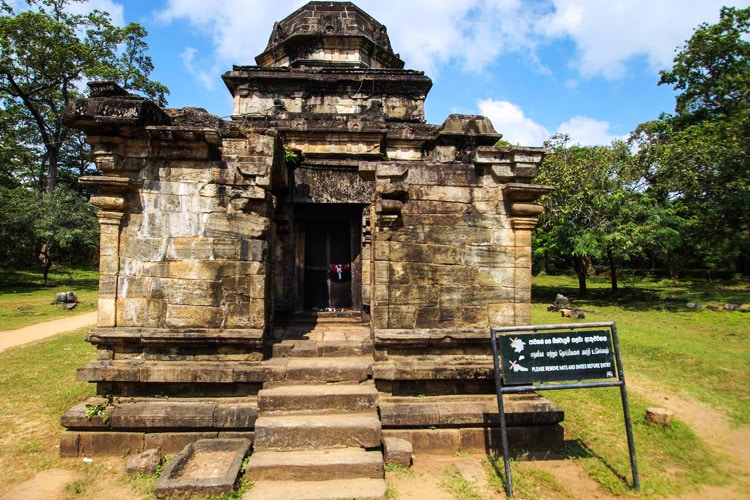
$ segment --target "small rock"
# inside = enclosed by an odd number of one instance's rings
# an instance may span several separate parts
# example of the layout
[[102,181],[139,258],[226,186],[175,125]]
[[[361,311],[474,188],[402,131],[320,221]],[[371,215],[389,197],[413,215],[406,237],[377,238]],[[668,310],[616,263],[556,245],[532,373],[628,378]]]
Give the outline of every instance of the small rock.
[[411,443],[403,439],[392,437],[383,437],[384,451],[384,460],[386,463],[404,467],[410,467],[412,464],[412,456],[413,448]]
[[737,310],[741,312],[750,312],[750,304],[742,304],[744,305],[740,305]]
[[126,472],[129,474],[141,473],[149,475],[154,474],[158,468],[164,461],[164,457],[158,449],[150,449],[138,455],[133,455],[128,458],[126,468]]
[[739,310],[740,306],[741,305],[735,304],[727,303],[725,304],[724,305],[724,309],[727,311],[734,311]]
[[724,306],[711,304],[709,305],[707,305],[706,308],[712,311],[714,311],[719,312],[724,310]]
[[655,407],[647,408],[645,416],[647,422],[663,427],[669,427],[672,422],[674,417],[674,413],[670,410],[663,408]]

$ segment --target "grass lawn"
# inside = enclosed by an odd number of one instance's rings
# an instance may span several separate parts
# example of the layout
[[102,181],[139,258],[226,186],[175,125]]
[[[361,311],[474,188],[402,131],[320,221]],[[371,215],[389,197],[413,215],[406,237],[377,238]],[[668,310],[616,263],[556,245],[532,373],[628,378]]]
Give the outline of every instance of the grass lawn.
[[[645,379],[663,391],[706,403],[728,417],[734,426],[750,425],[750,346],[750,313],[690,309],[686,302],[727,303],[750,303],[750,282],[638,282],[637,287],[627,287],[614,296],[609,292],[609,283],[593,281],[586,297],[579,296],[576,281],[570,277],[541,276],[534,279],[532,314],[533,324],[549,324],[616,321],[626,381],[629,375]],[[645,409],[658,403],[646,392],[635,390],[630,386],[629,396],[642,490],[645,495],[678,495],[695,489],[701,485],[727,485],[734,479],[725,462],[679,418],[666,430],[643,423]],[[579,460],[588,474],[612,494],[627,494],[630,490],[630,469],[618,388],[581,390],[549,391],[542,394],[564,408],[566,433],[573,438],[570,449],[564,451],[571,460]],[[529,462],[520,459],[513,466],[529,479],[521,483],[520,497],[533,498],[543,492],[552,493],[564,490],[564,485],[550,483],[549,475],[529,473]],[[546,310],[558,292],[572,299],[574,306],[590,311],[584,320],[569,320]]]
[[[0,331],[12,330],[37,323],[95,310],[97,302],[98,284],[98,274],[97,270],[69,269],[53,266],[48,277],[48,284],[43,284],[41,272],[19,271],[0,269]],[[79,302],[75,309],[70,311],[52,303],[57,292],[73,291],[77,294]]]
[[86,328],[54,337],[47,341],[10,349],[0,354],[0,466],[0,475],[4,479],[0,486],[0,495],[14,483],[26,480],[40,470],[59,466],[64,461],[58,457],[61,428],[59,423],[60,415],[75,403],[93,395],[94,385],[75,381],[75,370],[95,357],[95,348],[83,340]]

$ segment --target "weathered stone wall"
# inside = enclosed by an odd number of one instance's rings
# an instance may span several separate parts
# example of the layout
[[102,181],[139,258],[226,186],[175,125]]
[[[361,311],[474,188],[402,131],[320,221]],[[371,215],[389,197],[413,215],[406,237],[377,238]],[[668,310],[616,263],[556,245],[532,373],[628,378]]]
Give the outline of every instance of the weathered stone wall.
[[[270,194],[263,188],[250,185],[231,188],[223,183],[234,165],[214,167],[207,146],[177,142],[159,142],[154,154],[139,173],[140,188],[120,236],[119,265],[115,326],[185,329],[238,328],[265,329],[269,308],[265,295],[268,253],[267,238],[271,223]],[[250,143],[263,150],[263,135],[225,145],[230,155]],[[262,167],[256,164],[254,173],[268,176]],[[273,158],[273,144],[268,157]]]
[[520,324],[529,320],[524,304],[529,303],[528,288],[518,284],[515,278],[517,267],[529,264],[518,261],[515,237],[504,205],[501,187],[478,176],[473,165],[403,162],[404,178],[403,182],[378,184],[375,206],[375,231],[372,238],[374,265],[372,301],[373,329],[407,330],[432,329],[486,329],[491,325]]

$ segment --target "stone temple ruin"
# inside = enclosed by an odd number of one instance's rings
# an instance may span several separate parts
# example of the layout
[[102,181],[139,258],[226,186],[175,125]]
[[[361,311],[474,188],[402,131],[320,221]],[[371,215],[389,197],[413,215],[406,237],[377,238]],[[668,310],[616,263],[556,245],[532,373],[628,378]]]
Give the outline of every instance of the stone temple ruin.
[[[91,97],[76,101],[65,111],[67,124],[85,131],[102,175],[80,179],[92,191],[101,229],[98,325],[86,338],[97,347],[97,360],[79,369],[78,379],[96,384],[100,411],[90,419],[83,403],[63,415],[62,455],[118,454],[157,447],[173,453],[196,439],[245,437],[255,441],[249,472],[256,484],[293,479],[298,468],[306,479],[327,479],[326,473],[304,467],[309,448],[347,450],[346,463],[366,463],[344,477],[382,481],[383,447],[398,437],[411,443],[414,452],[488,451],[499,439],[489,340],[489,327],[530,324],[531,232],[542,209],[534,200],[551,189],[531,183],[545,151],[539,148],[493,146],[501,137],[484,116],[450,115],[441,126],[424,123],[424,101],[433,83],[423,72],[403,69],[404,63],[392,49],[385,27],[350,2],[311,2],[274,25],[267,47],[252,66],[235,66],[222,77],[234,100],[230,121],[195,108],[165,109],[107,82],[91,83]],[[562,442],[562,410],[536,394],[511,398],[507,404],[510,441],[525,448]]]

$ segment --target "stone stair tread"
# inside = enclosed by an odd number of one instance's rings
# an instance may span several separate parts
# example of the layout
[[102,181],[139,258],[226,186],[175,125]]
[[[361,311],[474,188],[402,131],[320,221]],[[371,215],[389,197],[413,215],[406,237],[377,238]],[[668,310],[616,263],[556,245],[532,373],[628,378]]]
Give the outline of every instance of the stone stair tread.
[[379,393],[373,384],[362,383],[360,384],[318,384],[296,385],[281,385],[261,390],[258,394],[258,409],[265,415],[324,413],[354,413],[371,410],[375,410],[378,404]]
[[273,387],[268,389],[263,389],[258,393],[258,397],[270,396],[305,395],[315,396],[338,395],[357,395],[361,394],[370,395],[377,395],[378,392],[375,386],[371,384],[322,384],[318,385],[289,385]]
[[349,499],[375,499],[380,500],[386,498],[387,486],[384,479],[341,479],[339,480],[317,481],[259,481],[254,484],[251,490],[244,494],[243,500],[326,500]]
[[255,421],[255,451],[270,450],[295,450],[354,447],[371,448],[379,447],[382,441],[381,425],[376,411],[366,413],[283,415],[264,415]]
[[313,382],[360,382],[368,379],[372,372],[372,361],[370,357],[359,357],[348,356],[344,357],[301,357],[271,358],[263,363],[272,372],[271,383],[300,381]]
[[384,469],[382,451],[367,451],[361,448],[339,448],[331,449],[288,451],[258,451],[253,453],[248,463],[246,472],[250,481],[267,480],[306,480],[353,479],[362,478],[383,479]]

